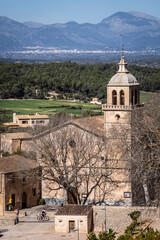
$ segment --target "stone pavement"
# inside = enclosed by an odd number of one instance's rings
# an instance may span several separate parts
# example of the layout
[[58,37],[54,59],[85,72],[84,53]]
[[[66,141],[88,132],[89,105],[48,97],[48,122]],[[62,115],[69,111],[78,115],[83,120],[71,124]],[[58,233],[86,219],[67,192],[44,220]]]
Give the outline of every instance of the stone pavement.
[[[21,240],[76,240],[77,238],[77,232],[69,233],[55,233],[54,230],[54,223],[46,222],[48,223],[43,223],[39,222],[41,223],[20,223],[14,226],[7,227],[8,231],[5,231],[1,239],[8,240],[20,239]],[[86,240],[86,234],[80,234],[79,236],[79,240]]]
[[155,231],[156,229],[160,231],[160,219],[156,219],[154,220],[153,221],[150,226],[150,227],[154,228]]

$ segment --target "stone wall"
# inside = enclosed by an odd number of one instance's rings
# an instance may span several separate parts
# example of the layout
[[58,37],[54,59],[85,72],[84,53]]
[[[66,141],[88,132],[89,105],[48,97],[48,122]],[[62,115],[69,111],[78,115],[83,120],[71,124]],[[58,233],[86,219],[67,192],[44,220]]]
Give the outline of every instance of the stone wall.
[[93,209],[93,217],[94,231],[97,232],[102,231],[102,229],[105,230],[105,223],[104,225],[105,219],[105,210],[104,210],[106,207],[106,223],[107,229],[112,229],[118,233],[121,232],[123,232],[126,228],[132,221],[129,215],[128,214],[134,211],[136,211],[142,209],[142,221],[143,219],[145,220],[149,219],[160,218],[160,209],[155,207],[135,207],[125,206],[127,207],[119,206],[94,206]]
[[65,232],[65,233],[69,232],[69,221],[75,221],[75,229],[77,229],[78,228],[77,223],[78,220],[79,222],[79,232],[82,233],[87,233],[87,216],[56,216],[55,214],[55,232]]
[[0,225],[1,227],[6,226],[14,226],[15,224],[15,216],[11,216],[7,217],[0,217]]

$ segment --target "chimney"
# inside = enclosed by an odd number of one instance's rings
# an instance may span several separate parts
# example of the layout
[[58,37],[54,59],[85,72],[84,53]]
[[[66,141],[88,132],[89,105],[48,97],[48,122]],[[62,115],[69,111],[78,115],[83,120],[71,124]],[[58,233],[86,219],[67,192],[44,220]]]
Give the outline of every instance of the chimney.
[[13,113],[13,123],[16,123],[16,113]]

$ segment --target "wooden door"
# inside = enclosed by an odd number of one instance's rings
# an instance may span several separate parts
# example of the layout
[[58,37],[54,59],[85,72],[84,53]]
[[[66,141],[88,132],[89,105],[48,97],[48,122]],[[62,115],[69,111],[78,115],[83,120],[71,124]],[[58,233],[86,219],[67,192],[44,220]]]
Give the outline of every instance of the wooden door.
[[69,232],[73,232],[73,231],[75,228],[75,221],[69,221]]

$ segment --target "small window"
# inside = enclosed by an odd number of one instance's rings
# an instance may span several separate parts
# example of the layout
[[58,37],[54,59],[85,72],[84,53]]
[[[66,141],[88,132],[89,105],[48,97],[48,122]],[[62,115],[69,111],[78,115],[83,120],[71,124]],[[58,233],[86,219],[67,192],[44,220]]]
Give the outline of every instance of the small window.
[[119,120],[120,119],[120,115],[118,114],[115,115],[116,120]]
[[133,106],[134,102],[134,98],[133,89],[131,92],[131,103]]
[[117,93],[114,89],[112,92],[112,105],[117,105]]
[[27,177],[23,176],[22,181],[23,185],[27,184],[26,183],[26,178]]
[[138,93],[136,89],[135,91],[135,104],[139,103],[138,102]]
[[121,90],[120,93],[120,105],[125,105],[125,95],[123,90]]
[[33,188],[32,191],[32,195],[35,196],[36,196],[36,188]]
[[24,120],[23,119],[22,124],[28,124],[28,121]]
[[32,120],[32,124],[36,123],[34,122],[36,121]]
[[70,140],[69,143],[70,147],[74,148],[76,145],[76,144],[74,140]]

